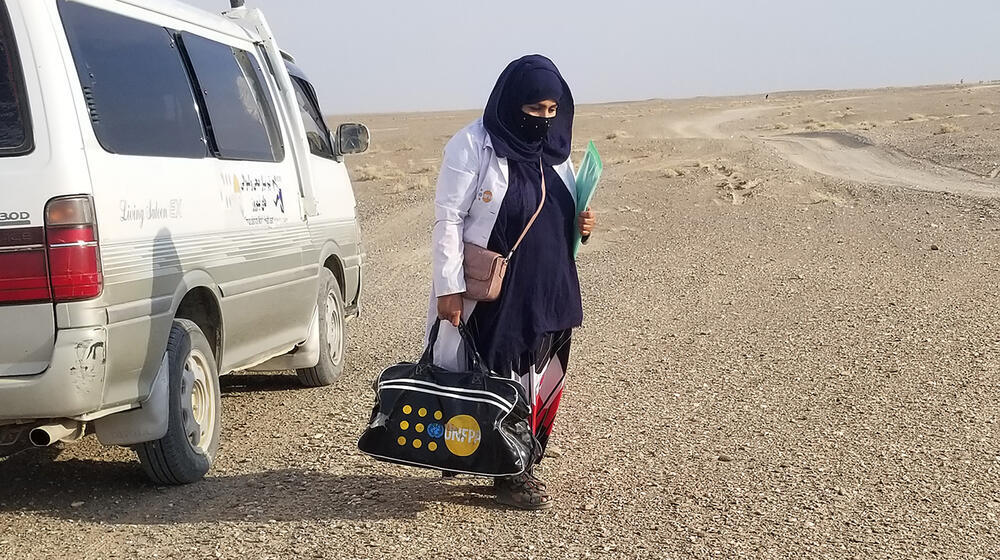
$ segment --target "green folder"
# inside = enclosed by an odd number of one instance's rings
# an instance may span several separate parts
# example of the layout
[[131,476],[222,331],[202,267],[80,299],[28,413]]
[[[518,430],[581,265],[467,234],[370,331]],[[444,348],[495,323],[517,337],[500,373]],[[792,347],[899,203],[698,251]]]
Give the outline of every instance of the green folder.
[[[577,209],[577,216],[588,208],[594,195],[603,170],[603,164],[593,140],[588,145],[582,162],[576,175]],[[579,231],[579,227],[575,227],[575,238],[573,255],[575,260],[582,244],[582,237]]]

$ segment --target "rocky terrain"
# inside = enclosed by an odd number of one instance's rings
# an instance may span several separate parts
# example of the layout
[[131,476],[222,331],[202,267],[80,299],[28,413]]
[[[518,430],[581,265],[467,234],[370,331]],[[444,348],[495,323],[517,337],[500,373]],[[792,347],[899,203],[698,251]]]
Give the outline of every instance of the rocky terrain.
[[1000,435],[996,402],[1000,344],[1000,178],[1000,86],[978,85],[843,92],[797,92],[738,98],[655,101],[578,107],[576,145],[595,139],[607,166],[596,200],[599,230],[579,258],[586,312],[586,325],[578,331],[562,411],[543,472],[557,503],[550,513],[516,513],[495,506],[485,480],[444,480],[429,472],[374,463],[355,449],[373,399],[369,383],[383,367],[419,354],[430,279],[429,245],[434,184],[443,146],[475,113],[365,116],[375,138],[371,152],[350,161],[370,255],[363,317],[352,323],[348,371],[333,389],[303,390],[292,375],[234,375],[223,379],[223,450],[209,479],[183,488],[148,486],[128,449],[102,449],[92,436],[77,444],[23,452],[0,462],[0,558],[554,558],[992,558],[1000,548]]

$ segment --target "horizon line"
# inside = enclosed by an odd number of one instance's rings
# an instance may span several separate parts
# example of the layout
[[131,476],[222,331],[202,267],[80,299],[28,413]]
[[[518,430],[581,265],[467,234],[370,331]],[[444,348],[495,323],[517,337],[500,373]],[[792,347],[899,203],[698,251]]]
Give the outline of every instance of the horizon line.
[[[827,92],[875,91],[880,90],[933,88],[950,87],[965,87],[985,85],[1000,85],[1000,79],[964,82],[948,82],[902,85],[889,85],[840,88],[791,89],[768,91],[763,91],[718,95],[711,95],[707,94],[681,97],[653,97],[637,99],[625,99],[578,103],[576,107],[591,107],[621,104],[642,103],[661,101],[682,101],[704,99],[725,99],[742,98],[758,96],[776,96],[796,94],[811,94]],[[380,116],[412,114],[460,113],[464,112],[481,111],[483,107],[466,107],[451,109],[398,110],[363,112],[325,113],[324,118],[362,115],[363,116]]]

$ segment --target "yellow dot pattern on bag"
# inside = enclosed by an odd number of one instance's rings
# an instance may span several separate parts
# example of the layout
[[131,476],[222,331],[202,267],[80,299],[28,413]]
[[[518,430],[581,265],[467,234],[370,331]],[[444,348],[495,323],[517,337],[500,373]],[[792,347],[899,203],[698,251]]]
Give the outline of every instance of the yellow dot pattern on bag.
[[[469,456],[476,452],[481,442],[481,431],[478,423],[473,417],[465,415],[454,416],[443,428],[440,424],[434,423],[431,427],[436,429],[438,433],[428,432],[432,438],[444,438],[447,449],[456,456]],[[431,413],[425,408],[419,408],[416,412],[410,404],[403,406],[402,411],[406,416],[414,413],[423,419]],[[424,445],[423,440],[417,439],[410,441],[405,437],[401,436],[396,440],[401,447],[409,444],[416,449],[421,449]],[[424,433],[427,428],[424,423],[417,423],[412,426],[416,433]],[[426,446],[427,451],[434,452],[439,448],[439,442],[429,441]],[[405,431],[410,429],[411,425],[408,420],[399,421],[400,430]],[[443,419],[444,415],[442,411],[438,410],[431,414],[435,420],[439,421]]]
[[479,424],[472,416],[464,415],[460,415],[452,418],[446,423],[444,433],[445,444],[449,451],[455,455],[463,457],[469,456],[476,452],[480,444],[482,435]]

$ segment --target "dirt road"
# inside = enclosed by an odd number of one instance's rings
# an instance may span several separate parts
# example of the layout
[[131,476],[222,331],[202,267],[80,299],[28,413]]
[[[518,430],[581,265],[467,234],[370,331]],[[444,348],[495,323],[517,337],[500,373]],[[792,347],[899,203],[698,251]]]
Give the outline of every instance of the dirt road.
[[[753,135],[753,139],[770,145],[785,159],[804,168],[832,177],[856,182],[896,186],[921,190],[972,195],[982,197],[994,197],[1000,195],[996,181],[986,180],[971,173],[907,155],[898,150],[876,145],[862,136],[841,130],[787,134]],[[703,113],[693,118],[671,121],[668,125],[672,137],[683,138],[723,139],[733,137],[733,133],[723,131],[723,126],[736,121],[743,121],[769,112],[775,113],[791,105],[766,107],[747,107]],[[851,96],[835,99],[840,102],[864,99],[868,96]]]
[[816,132],[773,137],[766,140],[791,162],[822,174],[847,180],[947,193],[956,193],[987,197],[994,197],[1000,195],[996,182],[985,180],[962,170],[950,168],[907,156],[897,151],[877,146],[849,134],[840,132]]
[[351,325],[350,366],[341,383],[329,390],[301,390],[291,375],[235,375],[224,380],[224,445],[217,467],[203,483],[181,488],[150,488],[127,450],[101,449],[91,437],[77,445],[27,452],[0,463],[0,557],[349,558],[991,558],[1000,550],[1000,439],[996,401],[1000,344],[1000,227],[991,171],[1000,165],[992,90],[948,87],[882,91],[794,93],[760,98],[706,99],[580,107],[577,145],[595,138],[608,166],[598,199],[599,231],[580,258],[587,322],[577,334],[565,403],[543,471],[558,504],[549,514],[518,513],[495,508],[484,482],[469,479],[447,482],[425,472],[373,463],[354,448],[371,403],[370,381],[386,365],[418,355],[427,297],[433,182],[444,141],[475,114],[377,115],[366,119],[378,133],[373,153],[352,162],[371,258],[364,317]]

